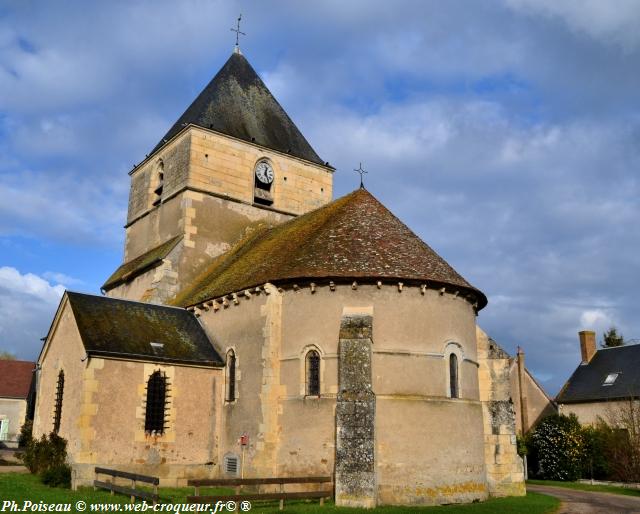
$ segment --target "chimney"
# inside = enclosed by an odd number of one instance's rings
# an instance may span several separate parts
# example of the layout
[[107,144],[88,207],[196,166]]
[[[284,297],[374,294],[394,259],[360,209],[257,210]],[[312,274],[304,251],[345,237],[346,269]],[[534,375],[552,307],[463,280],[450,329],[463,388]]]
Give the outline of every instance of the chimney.
[[580,331],[579,334],[580,345],[582,361],[582,364],[588,364],[595,354],[596,352],[596,340],[594,331]]

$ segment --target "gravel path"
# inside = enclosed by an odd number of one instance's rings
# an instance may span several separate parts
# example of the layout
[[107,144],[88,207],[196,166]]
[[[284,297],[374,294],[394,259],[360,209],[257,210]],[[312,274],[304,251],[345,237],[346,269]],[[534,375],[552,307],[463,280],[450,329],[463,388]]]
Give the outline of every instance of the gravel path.
[[527,485],[527,490],[550,495],[560,499],[562,504],[557,514],[625,514],[636,513],[640,514],[640,497],[628,496],[609,493],[582,491],[559,487],[536,485]]

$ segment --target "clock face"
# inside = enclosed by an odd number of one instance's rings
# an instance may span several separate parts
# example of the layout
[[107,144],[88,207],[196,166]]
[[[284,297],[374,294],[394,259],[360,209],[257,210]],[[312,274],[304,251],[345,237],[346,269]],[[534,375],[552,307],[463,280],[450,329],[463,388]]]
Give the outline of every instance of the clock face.
[[264,184],[269,184],[273,182],[274,178],[274,173],[272,168],[267,161],[263,161],[258,163],[255,170],[255,174],[258,180]]

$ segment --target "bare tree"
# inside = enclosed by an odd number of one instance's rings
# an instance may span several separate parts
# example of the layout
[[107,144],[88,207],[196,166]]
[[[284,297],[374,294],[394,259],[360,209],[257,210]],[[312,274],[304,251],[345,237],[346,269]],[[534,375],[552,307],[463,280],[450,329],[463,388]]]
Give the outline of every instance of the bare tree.
[[[640,481],[640,400],[631,397],[608,408],[607,412],[608,426],[608,442],[607,447],[609,464],[615,476],[619,479],[625,481]],[[601,422],[600,427],[606,429],[606,423]]]

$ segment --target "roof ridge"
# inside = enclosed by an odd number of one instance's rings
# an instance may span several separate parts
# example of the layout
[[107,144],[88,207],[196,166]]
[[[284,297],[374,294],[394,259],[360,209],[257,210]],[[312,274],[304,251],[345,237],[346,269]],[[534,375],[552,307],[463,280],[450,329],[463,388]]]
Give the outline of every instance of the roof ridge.
[[127,303],[131,303],[143,305],[148,306],[164,308],[177,309],[181,311],[185,311],[184,307],[173,306],[175,305],[162,304],[151,302],[146,302],[138,300],[134,300],[122,298],[110,297],[105,295],[101,295],[68,290],[65,290],[65,293],[69,296],[70,294],[74,295],[78,295],[94,297],[103,300],[119,302]]

